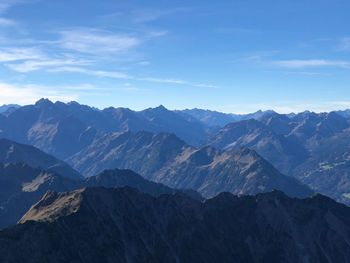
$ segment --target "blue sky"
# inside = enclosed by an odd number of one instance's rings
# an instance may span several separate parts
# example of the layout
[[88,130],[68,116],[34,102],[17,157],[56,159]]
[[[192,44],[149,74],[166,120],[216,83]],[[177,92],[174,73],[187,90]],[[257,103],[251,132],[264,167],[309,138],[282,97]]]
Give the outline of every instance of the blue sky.
[[109,106],[122,106],[137,110],[162,104],[171,109],[180,109],[197,107],[227,112],[244,113],[262,109],[273,109],[280,112],[301,111],[305,110],[322,111],[350,108],[350,0],[235,0],[225,1],[199,0],[173,1],[69,0],[0,0],[0,104],[9,103],[29,104],[42,97],[64,101],[74,100],[101,108]]

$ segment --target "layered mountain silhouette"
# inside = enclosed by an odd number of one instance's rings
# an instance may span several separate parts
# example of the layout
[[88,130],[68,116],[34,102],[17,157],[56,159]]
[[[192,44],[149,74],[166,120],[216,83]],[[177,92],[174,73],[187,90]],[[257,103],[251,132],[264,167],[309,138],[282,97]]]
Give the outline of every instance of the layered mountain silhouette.
[[149,180],[165,184],[174,188],[188,188],[196,190],[205,197],[211,197],[225,191],[237,194],[253,194],[278,189],[292,196],[304,197],[309,195],[311,191],[296,180],[282,174],[254,151],[244,148],[225,151],[221,151],[209,146],[198,148],[190,146],[174,135],[165,133],[155,134],[144,132],[133,133],[127,132],[109,134],[96,140],[89,146],[68,160],[70,164],[84,175],[91,176],[104,170],[116,167],[134,170]]
[[154,197],[130,188],[109,189],[101,188],[88,188],[66,193],[49,192],[35,205],[31,208],[21,220],[21,224],[0,232],[0,260],[7,263],[18,262],[187,262],[337,262],[350,262],[350,208],[335,202],[329,198],[319,195],[303,200],[291,198],[278,191],[250,196],[238,197],[228,193],[223,193],[212,199],[203,202],[197,201],[181,194]]
[[108,132],[139,131],[143,130],[153,132],[171,132],[175,133],[184,140],[192,144],[198,144],[206,135],[205,129],[201,123],[193,118],[186,118],[179,114],[168,110],[162,106],[138,112],[123,108],[107,108],[103,110],[99,110],[85,105],[81,105],[76,102],[66,103],[58,102],[54,103],[46,99],[41,99],[34,105],[23,106],[13,111],[8,111],[0,116],[0,137],[1,137],[36,146],[36,147],[59,158],[64,159],[72,155],[91,143],[96,136]]
[[34,204],[48,191],[56,191],[61,192],[70,191],[85,187],[95,187],[99,186],[108,187],[119,187],[128,186],[133,187],[143,192],[156,196],[163,194],[174,194],[177,192],[181,192],[201,201],[202,197],[194,191],[188,190],[176,190],[161,184],[148,181],[139,175],[129,170],[107,170],[98,175],[84,179],[78,180],[74,180],[64,177],[59,174],[49,171],[33,168],[25,164],[0,164],[0,229],[17,223],[27,210]]
[[193,109],[188,109],[179,111],[196,119],[208,127],[222,127],[230,123],[245,120],[254,119],[258,120],[274,113],[276,112],[270,110],[266,111],[262,111],[260,110],[254,113],[246,114],[230,114],[214,111],[195,108]]
[[208,140],[209,144],[222,149],[227,149],[244,146],[255,150],[281,171],[286,174],[297,178],[315,190],[341,201],[349,204],[350,202],[348,187],[349,183],[349,175],[347,171],[348,163],[347,157],[350,147],[349,141],[350,131],[349,120],[335,112],[318,114],[310,112],[304,112],[299,114],[288,116],[275,113],[266,115],[258,120],[254,120],[242,121],[229,124],[221,129]]
[[[204,189],[207,178],[196,181],[199,171],[217,171],[212,167],[201,165],[195,165],[193,161],[184,162],[175,160],[182,170],[176,167],[176,173],[193,172],[196,176],[187,175],[186,181],[182,175],[176,181],[170,181],[169,176],[161,175],[167,171],[172,174],[174,169],[163,163],[165,159],[170,162],[182,151],[174,149],[159,149],[163,151],[156,160],[140,159],[132,163],[130,157],[137,148],[125,153],[125,158],[119,155],[121,149],[116,149],[115,157],[120,159],[112,161],[114,153],[110,152],[104,159],[99,156],[92,158],[90,154],[97,153],[101,147],[105,153],[110,151],[101,146],[103,141],[111,148],[110,141],[114,141],[116,134],[128,132],[173,133],[188,145],[194,145],[193,150],[199,150],[209,145],[227,152],[237,152],[242,146],[255,151],[284,174],[296,178],[315,190],[341,201],[350,204],[350,194],[347,188],[349,181],[347,169],[347,155],[349,146],[350,118],[347,110],[327,113],[304,112],[297,114],[279,114],[273,111],[259,111],[253,114],[237,115],[198,109],[179,111],[171,111],[162,106],[141,111],[134,111],[124,108],[108,108],[101,110],[74,102],[66,103],[58,102],[54,103],[48,100],[42,99],[35,104],[22,107],[14,107],[0,114],[0,137],[36,146],[43,151],[68,162],[81,171],[86,171],[88,175],[94,175],[106,168],[131,167],[144,176],[153,180],[159,180],[172,186],[183,185],[190,181],[191,185]],[[147,143],[142,141],[146,137],[142,137],[138,143],[147,149]],[[217,192],[208,189],[208,197]],[[156,152],[157,148],[152,144],[152,151]],[[150,175],[153,169],[157,175]],[[324,145],[334,145],[334,147],[324,147]],[[83,161],[90,158],[91,163]],[[218,183],[218,189],[223,185]]]

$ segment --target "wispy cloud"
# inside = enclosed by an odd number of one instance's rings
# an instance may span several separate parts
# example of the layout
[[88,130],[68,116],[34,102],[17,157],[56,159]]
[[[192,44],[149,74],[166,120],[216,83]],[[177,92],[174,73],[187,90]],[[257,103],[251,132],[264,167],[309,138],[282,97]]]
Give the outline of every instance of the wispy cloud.
[[19,104],[29,104],[33,103],[39,99],[44,97],[54,101],[58,101],[57,100],[66,102],[79,99],[78,95],[71,92],[60,91],[57,87],[54,88],[49,86],[45,86],[26,84],[16,84],[0,83],[0,104],[7,104],[15,102]]
[[95,70],[91,70],[79,67],[57,67],[59,68],[55,68],[48,71],[51,72],[62,72],[79,73],[83,74],[88,75],[99,77],[105,77],[119,79],[131,79],[132,77],[127,74],[127,73],[115,71],[109,71]]
[[39,70],[43,69],[48,70],[51,68],[54,68],[62,66],[77,66],[87,65],[91,62],[84,60],[72,59],[68,58],[66,59],[49,59],[33,60],[29,60],[22,62],[24,63],[9,64],[5,65],[7,66],[13,70],[18,72],[25,73]]
[[36,48],[4,48],[0,50],[0,62],[4,63],[4,65],[13,70],[18,72],[25,73],[38,70],[44,69],[48,69],[53,67],[66,66],[80,66],[87,65],[91,62],[87,61],[87,60],[61,56],[59,58],[51,57],[46,54],[42,51]]
[[0,3],[0,14],[1,14],[5,12],[10,8],[15,5],[28,2],[29,1],[21,0],[1,0]]
[[157,20],[163,17],[165,17],[176,12],[173,10],[164,10],[146,9],[138,9],[140,10],[135,10],[131,12],[131,17],[134,23],[145,23]]
[[[88,56],[85,60],[84,55],[80,55],[71,53],[68,55],[64,52],[57,55],[57,49],[54,56],[48,54],[51,53],[37,48],[27,47],[23,48],[4,48],[0,49],[0,62],[12,70],[22,73],[26,73],[34,71],[43,70],[47,72],[63,72],[78,73],[103,78],[107,78],[131,80],[146,82],[159,83],[188,86],[200,88],[220,88],[216,85],[189,81],[181,79],[152,77],[145,77],[133,76],[126,72],[114,71],[108,71],[96,69],[99,65],[99,58],[97,57],[92,58]],[[117,39],[108,35],[103,37],[97,36],[100,45],[97,49],[101,49],[102,55],[106,55],[106,52],[121,52],[126,51],[132,48],[132,45],[121,45],[118,47],[113,45]],[[82,53],[84,51],[94,53],[96,49],[93,48],[94,42],[89,38],[79,40],[81,44],[77,44],[79,37],[75,35],[76,41],[71,42],[76,44],[75,48],[80,49]],[[64,44],[67,45],[72,48],[68,42]],[[110,54],[109,57],[114,55]]]
[[158,9],[150,8],[142,8],[140,9],[135,9],[128,12],[114,12],[100,17],[103,21],[108,22],[118,21],[121,23],[136,24],[138,27],[141,24],[145,24],[151,22],[174,15],[191,10],[187,8]]
[[[35,71],[54,72],[66,72],[83,74],[100,78],[108,78],[139,81],[140,82],[162,83],[167,84],[188,86],[200,88],[218,88],[218,86],[210,84],[174,78],[162,78],[151,76],[139,76],[131,74],[127,72],[101,70],[101,68],[105,68],[107,64],[115,67],[122,63],[134,63],[134,65],[148,65],[150,62],[137,52],[137,48],[146,42],[154,38],[162,37],[168,33],[166,30],[157,30],[151,29],[136,31],[126,34],[125,31],[115,32],[94,28],[72,28],[56,30],[56,38],[25,41],[21,40],[21,46],[16,45],[16,39],[12,38],[12,42],[0,43],[0,63],[10,69],[20,73],[27,73]],[[131,17],[134,23],[146,23],[176,12],[167,10],[156,12],[149,10],[132,11]],[[0,9],[6,10],[16,3],[23,3],[27,0],[1,1]],[[0,23],[8,25],[15,21],[0,18]]]
[[320,67],[329,67],[346,68],[350,68],[350,62],[346,61],[336,60],[313,59],[311,60],[282,60],[272,61],[271,64],[275,66],[286,68],[299,69],[305,68]]
[[331,76],[334,74],[325,72],[306,71],[296,69],[296,70],[281,71],[271,70],[265,70],[264,72],[270,73],[274,73],[278,72],[285,75],[296,75],[313,76]]
[[17,24],[14,20],[3,18],[0,17],[0,27],[9,26],[13,26]]
[[74,30],[68,30],[60,32],[61,36],[60,43],[61,47],[70,50],[76,51],[81,53],[85,53],[95,55],[112,55],[124,53],[136,47],[142,43],[141,39],[137,37],[121,34],[117,34],[109,32],[99,30],[95,29],[78,29]]
[[341,39],[340,44],[339,46],[340,50],[344,50],[349,51],[350,49],[350,37],[346,37],[346,38]]
[[242,63],[256,64],[260,64],[265,63],[275,56],[281,52],[278,50],[261,50],[263,51],[258,51],[247,54],[241,55],[240,55],[231,62],[240,63],[244,62]]
[[223,34],[228,34],[232,35],[240,34],[238,35],[245,34],[255,34],[259,33],[259,31],[255,29],[243,27],[219,27],[214,30],[217,32]]
[[210,84],[202,83],[198,83],[180,79],[166,78],[147,77],[143,77],[133,76],[127,73],[115,71],[111,71],[91,70],[87,69],[78,67],[61,67],[59,68],[51,69],[50,72],[68,72],[79,73],[98,77],[102,77],[120,79],[140,81],[156,83],[160,83],[180,85],[190,86],[194,87],[203,88],[219,88],[219,86]]
[[42,59],[46,58],[46,57],[43,52],[35,48],[0,48],[0,62],[11,62],[25,60]]
[[174,84],[190,86],[194,87],[205,88],[219,88],[219,86],[209,84],[201,83],[190,82],[190,81],[180,79],[160,78],[148,77],[142,78],[135,78],[138,80],[150,82],[161,83],[170,84]]

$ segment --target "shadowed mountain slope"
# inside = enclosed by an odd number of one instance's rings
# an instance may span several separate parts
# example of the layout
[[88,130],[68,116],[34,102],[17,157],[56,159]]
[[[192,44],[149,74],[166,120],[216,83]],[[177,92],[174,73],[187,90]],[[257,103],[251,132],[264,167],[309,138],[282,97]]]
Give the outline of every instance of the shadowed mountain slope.
[[47,154],[32,146],[18,143],[5,139],[0,139],[0,163],[25,163],[32,167],[39,168],[61,174],[66,177],[73,179],[81,179],[82,177],[77,171],[72,168],[66,163],[48,154]]
[[154,197],[129,188],[110,189],[98,188],[89,188],[67,193],[48,192],[22,219],[21,224],[0,232],[0,258],[3,263],[24,262],[87,262],[202,262],[334,262],[343,263],[350,262],[350,208],[337,203],[330,199],[320,195],[301,200],[290,198],[279,191],[251,196],[238,197],[225,193],[203,203],[182,195],[165,195]]

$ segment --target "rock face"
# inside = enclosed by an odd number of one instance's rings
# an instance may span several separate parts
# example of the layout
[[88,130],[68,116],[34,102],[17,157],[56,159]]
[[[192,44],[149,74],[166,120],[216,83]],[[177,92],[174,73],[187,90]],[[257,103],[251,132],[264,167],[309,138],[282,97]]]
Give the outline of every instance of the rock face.
[[335,202],[328,198],[320,195],[301,200],[288,197],[280,192],[275,192],[238,197],[225,193],[204,202],[200,202],[183,195],[165,195],[154,197],[129,188],[110,189],[98,188],[88,188],[60,194],[52,192],[47,193],[38,203],[29,210],[18,225],[0,232],[0,260],[5,263],[22,262],[102,262],[243,262],[335,262],[339,263],[350,262],[350,208]]
[[24,163],[32,167],[46,170],[47,171],[51,171],[55,173],[59,173],[68,178],[73,179],[82,179],[82,177],[77,171],[72,168],[66,163],[48,154],[47,154],[32,146],[18,143],[5,139],[0,139],[0,163]]
[[178,192],[182,192],[198,200],[202,200],[202,197],[196,192],[188,190],[176,190],[163,185],[148,181],[137,174],[129,170],[107,170],[96,176],[85,179],[77,180],[66,178],[56,173],[48,171],[33,168],[25,164],[0,164],[0,229],[17,223],[27,210],[34,204],[48,191],[56,191],[61,192],[70,191],[88,186],[93,187],[101,186],[108,187],[121,187],[128,186],[133,187],[143,192],[157,196],[163,194],[174,194]]
[[211,197],[221,192],[225,191],[237,194],[254,194],[275,189],[283,191],[292,196],[305,197],[312,192],[294,179],[283,175],[255,152],[246,148],[242,148],[230,151],[219,151],[212,147],[196,148],[188,145],[174,135],[168,134],[153,134],[145,132],[134,133],[128,132],[109,135],[97,140],[84,150],[69,159],[69,163],[79,171],[86,175],[96,174],[105,169],[115,167],[134,170],[149,180],[165,184],[174,188],[188,188],[196,190],[205,197]]

